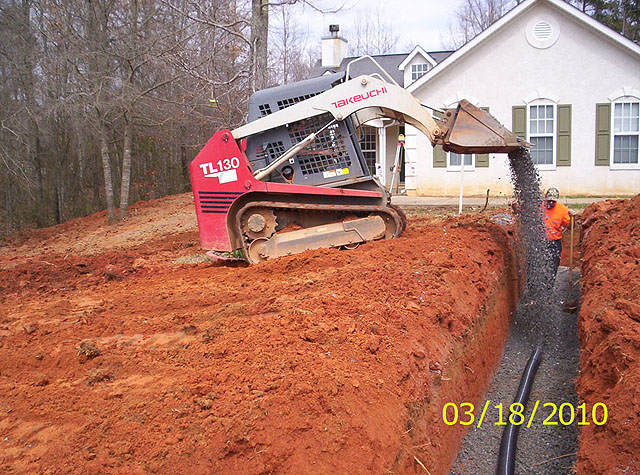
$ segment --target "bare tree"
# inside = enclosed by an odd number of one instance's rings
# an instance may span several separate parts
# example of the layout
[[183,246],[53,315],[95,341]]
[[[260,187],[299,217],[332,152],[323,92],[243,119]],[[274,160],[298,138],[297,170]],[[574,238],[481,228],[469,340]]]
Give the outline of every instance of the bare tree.
[[252,91],[259,90],[267,87],[268,81],[268,71],[267,67],[268,45],[269,9],[269,4],[268,0],[252,0],[251,29],[250,43],[251,67],[251,85]]
[[[2,48],[2,77],[9,89],[9,103],[3,104],[2,127],[4,132],[11,131],[17,140],[10,145],[11,155],[23,154],[22,168],[33,184],[34,202],[33,214],[38,225],[45,225],[47,210],[43,208],[46,202],[45,189],[43,185],[44,177],[44,156],[42,144],[41,116],[38,109],[38,92],[42,90],[39,84],[36,68],[38,66],[37,39],[31,19],[33,12],[32,2],[25,0],[20,1],[6,2],[1,10],[0,27],[2,38],[2,44],[12,46]],[[10,134],[7,139],[13,138]]]
[[350,53],[354,55],[363,55],[384,54],[393,52],[397,45],[399,40],[399,35],[393,33],[394,29],[394,25],[388,20],[389,16],[384,13],[384,11],[377,5],[373,12],[369,9],[364,14],[356,15],[358,20],[353,23],[352,27],[347,29],[347,34],[350,39]]
[[270,61],[273,80],[280,85],[295,82],[307,78],[310,70],[310,63],[307,52],[308,31],[303,31],[296,19],[296,13],[290,8],[280,8],[275,17],[271,34]]
[[512,0],[464,0],[456,11],[454,23],[449,28],[449,38],[445,39],[446,46],[452,49],[457,49],[468,42],[499,19],[519,2]]
[[117,221],[113,183],[111,157],[109,147],[109,115],[113,108],[113,97],[110,87],[115,68],[112,58],[107,54],[109,45],[110,18],[112,14],[112,4],[95,0],[89,0],[81,11],[81,31],[85,31],[83,37],[81,33],[77,39],[77,48],[79,58],[77,71],[84,71],[80,66],[82,58],[86,58],[87,64],[86,74],[79,73],[78,78],[82,88],[86,93],[85,98],[87,109],[93,111],[89,116],[98,137],[107,209],[108,223],[113,224]]
[[[216,110],[206,111],[208,93],[204,96],[201,80],[186,77],[173,60],[187,45],[177,43],[175,37],[190,43],[190,49],[218,54],[199,25],[180,23],[181,18],[161,10],[152,1],[94,0],[5,0],[0,3],[0,100],[0,212],[6,233],[25,227],[49,225],[106,206],[109,223],[116,220],[116,189],[119,185],[124,217],[130,198],[141,199],[151,188],[155,194],[184,190],[184,170],[188,157],[212,132],[202,126],[225,113],[223,100]],[[158,131],[163,125],[172,124],[171,131],[183,130],[193,145],[173,148],[178,166],[172,168],[157,157],[174,144],[167,134]],[[151,178],[158,176],[151,166],[167,172],[159,184]],[[115,179],[114,170],[124,171],[124,187]],[[132,8],[139,9],[138,22],[130,23]],[[171,91],[166,87],[181,78],[182,83]],[[152,181],[153,187],[140,185],[143,180]],[[147,155],[137,164],[132,158]],[[130,190],[127,181],[135,185]]]

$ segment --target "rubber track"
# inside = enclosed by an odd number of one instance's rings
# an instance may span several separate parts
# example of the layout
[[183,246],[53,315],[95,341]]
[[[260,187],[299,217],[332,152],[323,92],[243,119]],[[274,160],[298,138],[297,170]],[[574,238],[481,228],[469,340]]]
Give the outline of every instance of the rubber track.
[[238,235],[242,236],[243,250],[245,258],[248,262],[251,262],[248,257],[248,247],[250,243],[247,240],[241,225],[242,216],[252,208],[267,208],[272,209],[276,214],[278,210],[298,210],[323,211],[339,213],[350,212],[355,213],[382,214],[392,219],[395,226],[395,231],[390,238],[396,238],[403,232],[406,227],[406,218],[403,212],[394,206],[376,205],[349,205],[327,204],[298,203],[288,202],[264,201],[256,201],[248,203],[240,209],[236,215],[235,224]]

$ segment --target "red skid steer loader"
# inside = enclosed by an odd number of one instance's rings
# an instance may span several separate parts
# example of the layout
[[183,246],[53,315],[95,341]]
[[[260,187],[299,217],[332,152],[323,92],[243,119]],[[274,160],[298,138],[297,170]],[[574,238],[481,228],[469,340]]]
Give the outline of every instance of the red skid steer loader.
[[463,100],[456,108],[443,111],[442,119],[434,119],[428,109],[403,88],[376,75],[346,79],[344,73],[335,73],[289,85],[258,91],[250,98],[248,124],[231,131],[217,131],[190,164],[190,174],[202,247],[211,251],[209,255],[219,256],[234,250],[251,264],[312,249],[330,247],[350,247],[368,241],[398,237],[405,228],[405,215],[390,203],[391,195],[369,171],[357,139],[358,126],[374,119],[388,118],[413,126],[426,135],[433,145],[442,145],[445,150],[460,153],[507,153],[526,144],[486,112]]

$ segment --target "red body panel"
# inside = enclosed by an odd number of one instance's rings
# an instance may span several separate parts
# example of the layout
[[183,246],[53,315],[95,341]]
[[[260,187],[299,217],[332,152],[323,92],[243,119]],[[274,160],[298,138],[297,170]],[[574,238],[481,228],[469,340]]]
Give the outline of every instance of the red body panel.
[[281,194],[323,195],[380,198],[382,193],[374,191],[287,184],[258,181],[254,177],[249,163],[245,155],[239,148],[230,131],[223,130],[216,132],[191,163],[189,169],[195,204],[201,244],[203,248],[224,251],[233,251],[227,226],[228,211],[233,202],[248,192],[265,192]]

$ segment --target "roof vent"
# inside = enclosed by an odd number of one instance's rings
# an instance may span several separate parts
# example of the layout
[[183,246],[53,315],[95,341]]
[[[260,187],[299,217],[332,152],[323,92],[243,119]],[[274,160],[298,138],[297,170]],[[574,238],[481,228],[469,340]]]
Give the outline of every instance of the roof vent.
[[553,31],[552,25],[548,22],[543,20],[536,23],[533,29],[533,37],[540,41],[545,41],[549,39],[552,35]]
[[545,49],[554,45],[559,37],[559,24],[552,18],[541,18],[539,17],[528,23],[526,30],[526,37],[529,44],[538,49]]

